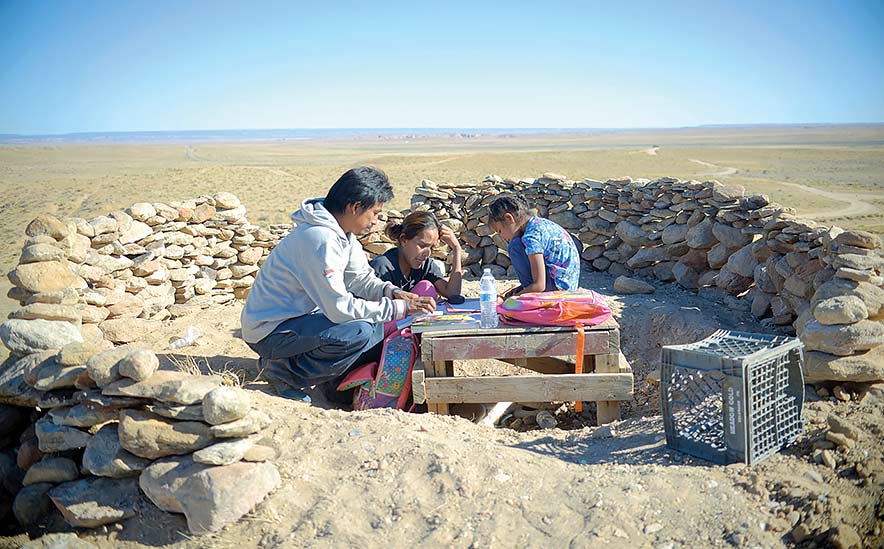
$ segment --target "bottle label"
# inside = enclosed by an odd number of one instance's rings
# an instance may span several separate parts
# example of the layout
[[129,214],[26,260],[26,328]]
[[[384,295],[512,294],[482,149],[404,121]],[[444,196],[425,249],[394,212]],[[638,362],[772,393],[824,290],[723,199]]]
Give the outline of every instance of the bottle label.
[[493,293],[481,293],[480,296],[480,301],[484,302],[493,301],[494,295]]

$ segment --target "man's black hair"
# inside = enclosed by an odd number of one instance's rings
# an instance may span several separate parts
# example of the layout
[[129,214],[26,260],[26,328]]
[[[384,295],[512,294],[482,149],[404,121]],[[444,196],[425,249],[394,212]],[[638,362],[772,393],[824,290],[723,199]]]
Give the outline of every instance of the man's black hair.
[[365,209],[371,208],[377,204],[391,201],[393,197],[393,189],[385,173],[379,169],[368,167],[359,167],[348,170],[330,188],[324,200],[324,207],[333,214],[342,214],[348,204],[356,204]]

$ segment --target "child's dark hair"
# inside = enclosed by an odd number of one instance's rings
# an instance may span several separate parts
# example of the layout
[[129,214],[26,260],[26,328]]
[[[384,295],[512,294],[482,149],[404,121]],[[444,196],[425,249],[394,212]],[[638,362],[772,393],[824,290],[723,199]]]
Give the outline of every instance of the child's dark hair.
[[440,224],[436,217],[432,212],[419,210],[409,214],[400,222],[389,222],[385,228],[385,234],[392,240],[399,242],[401,237],[405,240],[410,240],[414,238],[423,231],[431,228],[439,232],[441,228]]
[[530,216],[530,209],[526,200],[522,197],[518,195],[509,195],[496,198],[489,206],[489,222],[503,222],[505,213],[510,213],[517,222]]
[[357,167],[347,171],[335,182],[329,190],[324,200],[323,205],[329,212],[338,214],[343,212],[348,204],[357,204],[364,209],[373,208],[376,204],[389,202],[393,197],[393,190],[385,173],[379,169],[368,167]]

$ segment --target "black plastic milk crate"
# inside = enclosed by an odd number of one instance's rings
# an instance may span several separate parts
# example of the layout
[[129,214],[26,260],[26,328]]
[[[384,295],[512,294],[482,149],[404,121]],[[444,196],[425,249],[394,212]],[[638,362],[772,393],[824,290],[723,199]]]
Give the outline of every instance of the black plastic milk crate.
[[803,346],[798,338],[734,332],[719,330],[705,339],[691,344],[666,346],[662,347],[661,402],[667,443],[671,448],[720,464],[743,462],[747,464],[757,463],[795,440],[803,428],[802,412],[804,397],[804,386],[802,372]]

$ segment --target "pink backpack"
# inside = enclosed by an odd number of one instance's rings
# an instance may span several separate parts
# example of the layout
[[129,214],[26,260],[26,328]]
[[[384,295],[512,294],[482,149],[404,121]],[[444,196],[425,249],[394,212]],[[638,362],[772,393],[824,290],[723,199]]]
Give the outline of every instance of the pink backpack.
[[411,395],[411,373],[418,354],[418,342],[409,327],[393,332],[385,338],[380,361],[366,364],[350,372],[338,387],[339,391],[355,388],[353,404],[354,411],[376,408],[384,408],[407,409],[411,407],[409,403]]
[[510,324],[523,324],[554,326],[598,325],[610,319],[613,313],[602,296],[592,290],[578,289],[571,291],[560,290],[545,292],[526,293],[506,299],[497,309],[504,322]]

